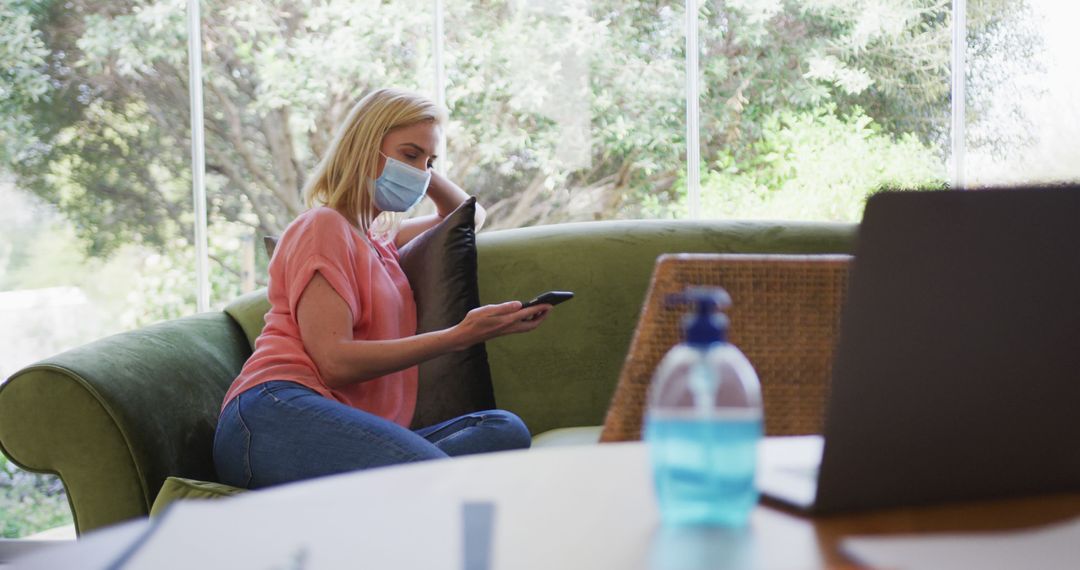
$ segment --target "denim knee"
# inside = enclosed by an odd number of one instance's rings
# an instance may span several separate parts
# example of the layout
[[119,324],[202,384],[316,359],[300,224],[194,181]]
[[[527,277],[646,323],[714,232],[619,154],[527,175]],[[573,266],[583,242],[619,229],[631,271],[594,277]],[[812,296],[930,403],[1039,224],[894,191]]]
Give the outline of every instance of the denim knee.
[[502,445],[501,450],[524,449],[531,447],[531,435],[526,425],[522,419],[514,413],[503,410],[494,410],[488,413],[492,414],[491,421],[498,422],[503,426],[500,429],[501,435],[500,439]]
[[425,436],[440,449],[452,456],[458,456],[478,453],[524,449],[531,446],[531,436],[523,421],[515,414],[502,410],[489,410],[466,415],[444,423]]

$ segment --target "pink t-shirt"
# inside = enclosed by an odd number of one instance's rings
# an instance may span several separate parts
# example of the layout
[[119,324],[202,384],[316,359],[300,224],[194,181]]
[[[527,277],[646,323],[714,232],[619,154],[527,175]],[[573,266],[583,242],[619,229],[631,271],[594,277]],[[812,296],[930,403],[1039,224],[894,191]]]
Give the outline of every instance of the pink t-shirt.
[[398,262],[399,253],[392,241],[366,240],[361,232],[349,224],[345,217],[332,208],[318,207],[303,213],[292,222],[280,238],[269,266],[268,297],[272,307],[265,317],[265,326],[256,341],[254,351],[226,394],[223,406],[243,391],[272,380],[288,380],[304,385],[327,397],[379,416],[406,427],[410,424],[416,404],[418,370],[415,366],[374,379],[335,389],[327,388],[316,365],[305,350],[300,334],[296,311],[301,294],[316,272],[320,273],[348,305],[353,320],[353,338],[359,340],[390,340],[416,335],[416,308],[411,287]]

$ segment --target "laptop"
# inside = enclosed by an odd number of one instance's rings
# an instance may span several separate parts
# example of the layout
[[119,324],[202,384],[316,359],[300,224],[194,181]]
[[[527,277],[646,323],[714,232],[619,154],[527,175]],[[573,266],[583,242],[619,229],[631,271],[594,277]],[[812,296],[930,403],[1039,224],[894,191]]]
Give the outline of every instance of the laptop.
[[825,513],[1080,489],[1080,186],[956,191],[883,192],[870,197],[860,226],[847,296],[842,312],[823,436],[766,439],[762,444],[757,484],[764,497],[812,512]]

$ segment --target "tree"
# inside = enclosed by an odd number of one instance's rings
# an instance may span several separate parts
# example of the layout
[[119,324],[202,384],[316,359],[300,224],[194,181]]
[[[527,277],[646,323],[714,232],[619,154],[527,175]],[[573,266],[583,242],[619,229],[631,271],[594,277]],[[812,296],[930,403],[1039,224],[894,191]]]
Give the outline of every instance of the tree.
[[37,142],[32,136],[34,126],[23,110],[43,98],[50,90],[49,76],[46,72],[46,63],[50,53],[39,30],[35,28],[37,4],[29,0],[12,0],[0,6],[0,59],[5,63],[0,69],[0,143],[0,157],[9,163],[23,158],[23,153],[30,152]]
[[[451,175],[490,206],[489,228],[593,218],[630,217],[677,207],[684,164],[683,21],[681,3],[611,0],[529,3],[477,0],[450,4],[446,28]],[[126,242],[165,248],[191,235],[185,4],[179,0],[119,0],[115,2],[20,0],[5,7],[3,33],[23,45],[2,77],[5,116],[4,145],[19,185],[54,204],[74,222],[92,255],[107,255]],[[431,15],[413,3],[366,0],[205,0],[203,33],[209,213],[213,225],[256,234],[277,234],[301,209],[299,189],[349,106],[362,94],[384,84],[431,91]],[[702,154],[710,170],[728,158],[750,169],[756,163],[767,125],[782,111],[848,117],[857,109],[879,126],[882,140],[911,136],[932,148],[939,147],[948,119],[948,0],[729,0],[706,2],[702,9]],[[987,0],[987,22],[1022,12],[1023,0]],[[1000,37],[991,48],[1004,52],[1027,37]],[[236,259],[218,258],[219,267],[238,273]]]

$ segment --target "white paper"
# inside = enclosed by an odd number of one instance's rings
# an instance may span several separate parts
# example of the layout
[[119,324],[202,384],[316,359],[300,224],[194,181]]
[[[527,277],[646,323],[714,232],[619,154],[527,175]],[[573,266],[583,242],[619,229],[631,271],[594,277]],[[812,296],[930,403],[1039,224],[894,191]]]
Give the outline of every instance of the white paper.
[[983,570],[1010,569],[1061,569],[1080,568],[1080,518],[1069,521],[1029,530],[962,534],[946,534],[915,536],[871,537],[852,537],[844,539],[840,545],[844,553],[863,564],[876,567],[917,570],[959,569],[978,568]]
[[806,509],[812,505],[816,498],[818,475],[824,448],[824,438],[819,435],[803,436],[765,437],[758,446],[758,468],[756,474],[756,486],[763,494]]
[[283,570],[310,570],[352,568],[376,569],[389,568],[459,568],[461,563],[461,503],[433,499],[411,504],[396,497],[366,497],[362,505],[343,497],[339,500],[324,495],[311,501],[188,501],[177,503],[121,568],[129,569],[253,568]]

